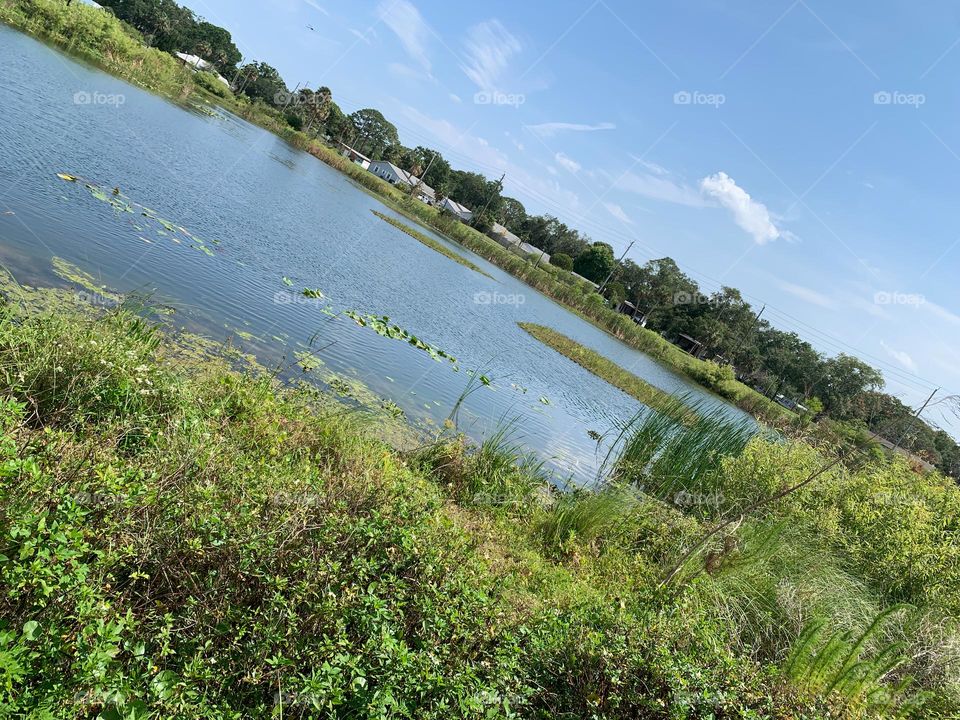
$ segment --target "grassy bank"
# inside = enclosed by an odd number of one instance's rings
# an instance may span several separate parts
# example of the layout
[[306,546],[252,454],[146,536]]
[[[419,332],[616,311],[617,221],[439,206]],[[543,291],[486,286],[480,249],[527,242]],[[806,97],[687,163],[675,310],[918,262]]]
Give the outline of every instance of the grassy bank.
[[519,326],[536,339],[579,365],[598,377],[650,407],[669,416],[682,421],[691,417],[691,413],[673,396],[653,386],[590,349],[547,327],[531,323],[520,322]]
[[686,562],[681,582],[660,586],[666,569],[720,517],[805,476],[825,459],[802,443],[739,442],[724,428],[688,427],[683,443],[667,446],[673,430],[650,419],[624,429],[608,485],[597,491],[552,495],[537,467],[500,434],[475,448],[454,437],[402,454],[375,438],[364,419],[306,387],[283,388],[263,372],[237,372],[232,362],[161,333],[124,306],[96,314],[63,292],[23,304],[9,289],[0,317],[0,704],[7,717],[372,717],[580,718],[941,717],[959,708],[956,615],[960,607],[960,559],[949,539],[960,523],[960,491],[936,476],[921,480],[900,462],[851,471],[838,466],[812,487],[741,523]]
[[59,0],[5,0],[0,3],[0,20],[59,46],[128,81],[180,101],[194,94],[217,102],[247,120],[270,131],[340,171],[401,214],[447,236],[635,348],[646,353],[763,420],[780,425],[794,421],[795,415],[736,380],[730,370],[692,357],[654,333],[638,326],[626,317],[609,308],[593,287],[548,264],[538,265],[529,258],[505,248],[474,229],[418,201],[346,159],[321,142],[291,128],[279,111],[232,96],[203,73],[189,72],[170,55],[144,46],[135,32],[100,10],[78,3],[67,6]]
[[371,210],[372,213],[384,221],[403,232],[434,251],[494,281],[494,278],[473,263],[447,248],[437,241],[397,220],[375,210]]

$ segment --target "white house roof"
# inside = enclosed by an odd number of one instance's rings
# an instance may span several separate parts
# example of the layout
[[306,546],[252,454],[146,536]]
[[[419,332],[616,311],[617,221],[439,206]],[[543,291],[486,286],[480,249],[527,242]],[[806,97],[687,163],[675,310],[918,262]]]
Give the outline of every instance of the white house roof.
[[522,243],[521,239],[510,231],[503,225],[495,222],[492,226],[492,231],[503,238],[512,243],[520,246]]
[[375,164],[388,166],[396,176],[412,187],[418,185],[421,192],[431,197],[434,197],[434,191],[431,187],[414,175],[393,164],[388,161],[380,161]]
[[472,211],[468,208],[454,200],[448,197],[443,200],[443,204],[448,208],[454,212],[461,215],[472,215]]

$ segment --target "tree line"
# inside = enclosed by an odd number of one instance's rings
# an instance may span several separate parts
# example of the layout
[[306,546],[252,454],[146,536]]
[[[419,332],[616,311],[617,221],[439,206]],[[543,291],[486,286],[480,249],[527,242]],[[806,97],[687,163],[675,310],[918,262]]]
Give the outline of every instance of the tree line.
[[882,373],[852,355],[825,356],[796,334],[772,327],[734,288],[726,287],[708,294],[669,257],[651,260],[641,266],[630,259],[618,264],[610,244],[596,241],[549,214],[531,216],[519,200],[502,194],[503,184],[479,173],[455,169],[439,151],[422,146],[406,147],[400,142],[398,130],[381,112],[370,107],[344,114],[327,87],[289,89],[277,70],[265,62],[241,63],[242,56],[227,30],[212,24],[171,0],[101,0],[118,18],[137,30],[148,44],[169,52],[187,52],[206,59],[233,83],[234,92],[279,113],[292,128],[332,143],[343,142],[373,160],[386,160],[421,178],[436,191],[437,198],[449,197],[473,210],[472,225],[484,232],[498,221],[527,243],[550,255],[549,263],[603,285],[602,293],[613,308],[628,300],[628,311],[643,325],[676,342],[682,335],[697,341],[692,350],[700,356],[733,366],[741,378],[772,398],[782,395],[803,404],[811,415],[823,413],[833,420],[881,434],[954,476],[960,479],[960,447],[949,434],[915,418],[912,409],[885,391]]

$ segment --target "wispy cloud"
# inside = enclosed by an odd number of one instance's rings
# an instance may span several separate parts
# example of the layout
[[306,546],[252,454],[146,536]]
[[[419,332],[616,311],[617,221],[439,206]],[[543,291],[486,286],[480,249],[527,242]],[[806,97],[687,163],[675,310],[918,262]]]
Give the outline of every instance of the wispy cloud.
[[580,164],[568,156],[561,152],[557,152],[554,157],[557,164],[572,173],[577,173],[581,168]]
[[377,8],[377,14],[381,21],[396,34],[407,53],[429,74],[431,70],[431,63],[427,53],[427,40],[430,33],[425,21],[415,6],[406,0],[383,0]]
[[927,300],[919,306],[926,309],[940,319],[955,325],[960,325],[960,316],[953,312],[931,301]]
[[603,204],[606,209],[613,217],[622,222],[628,224],[632,224],[633,222],[625,212],[620,205],[612,202],[604,202]]
[[350,27],[349,32],[368,45],[372,44],[371,38],[377,37],[373,28],[368,28],[364,32]]
[[702,195],[694,188],[686,184],[681,180],[672,178],[662,173],[637,173],[629,171],[615,179],[615,187],[621,190],[632,193],[654,200],[692,207],[702,207],[707,204]]
[[303,0],[307,5],[313,8],[318,11],[325,16],[329,16],[329,12],[323,7],[316,2],[316,0]]
[[449,99],[458,104],[462,103],[462,99],[457,95],[454,93],[449,93]]
[[834,304],[833,300],[827,296],[817,291],[807,287],[784,281],[780,281],[778,286],[784,291],[806,302],[825,308],[833,308]]
[[916,363],[909,353],[891,347],[881,340],[880,344],[884,351],[899,364],[905,368],[914,372],[918,369]]
[[754,242],[761,245],[781,237],[781,233],[772,220],[769,212],[765,205],[755,200],[728,175],[722,171],[701,180],[700,187],[703,193],[718,202],[731,212],[737,225],[753,237]]
[[511,57],[521,52],[522,48],[521,43],[496,19],[477,24],[471,28],[463,45],[466,56],[461,68],[466,75],[482,90],[493,91],[500,89],[499,85],[500,77],[508,69]]
[[590,132],[612,130],[616,128],[615,124],[608,122],[602,122],[594,124],[584,124],[560,122],[549,122],[545,123],[523,126],[527,129],[541,137],[551,137],[556,135],[561,132]]

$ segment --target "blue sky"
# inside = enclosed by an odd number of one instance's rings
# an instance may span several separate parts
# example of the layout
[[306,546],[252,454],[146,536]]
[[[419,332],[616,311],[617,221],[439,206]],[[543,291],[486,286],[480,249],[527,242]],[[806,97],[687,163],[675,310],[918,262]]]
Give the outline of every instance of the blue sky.
[[455,3],[426,0],[275,0],[264,4],[231,0],[187,0],[196,13],[228,28],[247,60],[265,60],[279,69],[289,85],[329,86],[345,112],[375,106],[397,125],[403,144],[435,146],[457,167],[506,176],[505,193],[519,198],[531,213],[550,213],[621,252],[634,240],[630,257],[639,262],[669,254],[709,292],[723,283],[737,288],[778,327],[796,331],[825,353],[852,352],[884,371],[890,391],[917,407],[935,385],[960,395],[960,305],[955,272],[960,265],[960,219],[956,210],[960,173],[960,9],[948,2],[875,2],[679,0],[649,5],[625,0]]

